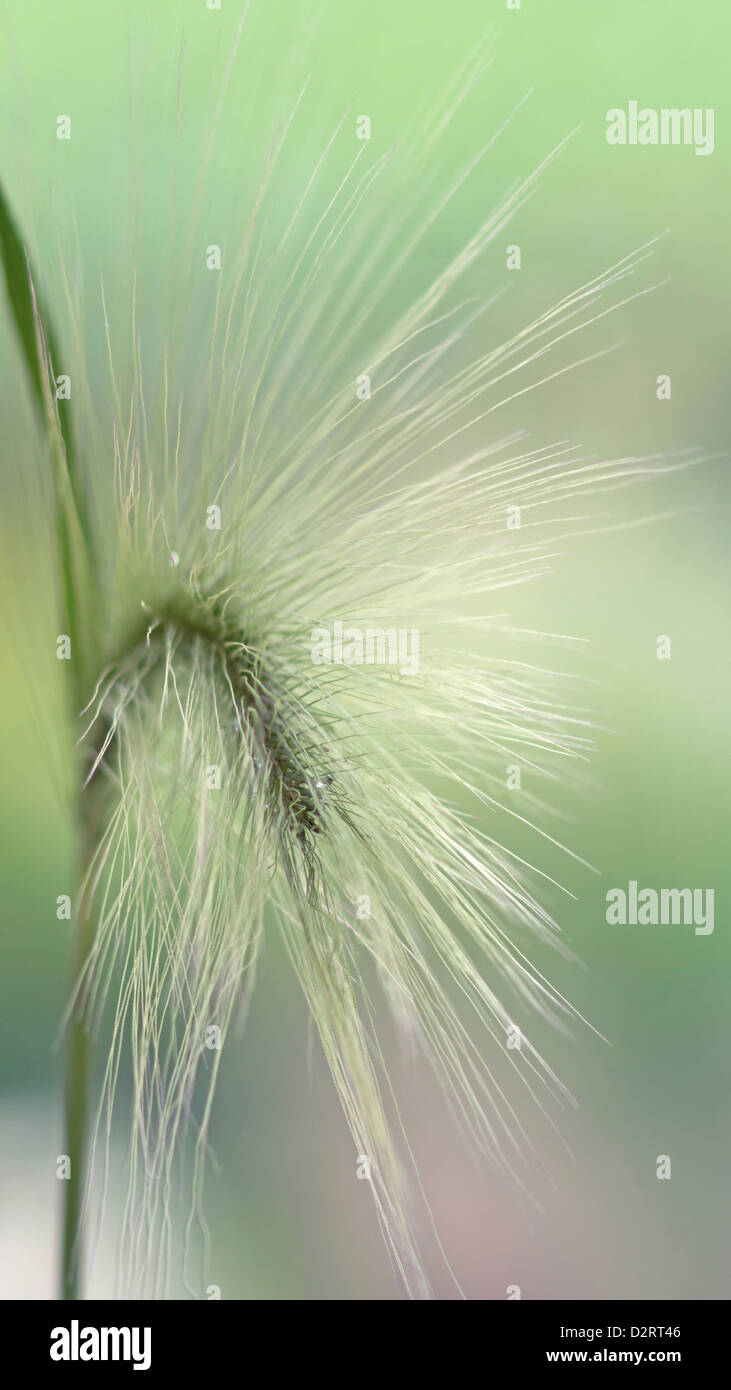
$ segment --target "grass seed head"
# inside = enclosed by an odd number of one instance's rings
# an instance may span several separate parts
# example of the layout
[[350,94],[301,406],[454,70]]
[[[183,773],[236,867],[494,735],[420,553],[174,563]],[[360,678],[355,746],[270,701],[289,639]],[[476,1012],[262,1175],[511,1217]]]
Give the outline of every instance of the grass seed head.
[[[499,591],[545,574],[565,533],[595,524],[585,498],[652,474],[656,460],[587,461],[563,441],[536,448],[495,428],[498,408],[576,364],[560,356],[584,329],[634,296],[624,287],[647,256],[644,249],[573,293],[501,344],[489,342],[490,298],[475,299],[474,267],[530,195],[548,160],[496,205],[429,283],[418,284],[417,249],[478,162],[473,158],[442,192],[416,196],[451,118],[487,60],[481,50],[460,85],[400,151],[373,155],[343,117],[300,187],[277,177],[285,153],[302,138],[308,107],[301,93],[269,149],[255,196],[228,219],[221,272],[206,256],[201,201],[178,190],[165,271],[174,289],[165,319],[155,319],[155,288],[132,277],[126,323],[118,285],[84,286],[60,255],[86,520],[94,557],[94,605],[84,615],[99,662],[87,681],[79,743],[84,759],[86,814],[96,833],[87,881],[96,898],[97,932],[71,1004],[109,1041],[92,1140],[105,1146],[125,1058],[133,1090],[122,1279],[158,1293],[168,1290],[171,1208],[180,1154],[193,1151],[193,1202],[188,1238],[201,1214],[203,1172],[214,1087],[237,1002],[251,986],[264,931],[279,929],[312,1013],[358,1156],[367,1157],[375,1206],[395,1268],[410,1296],[428,1296],[430,1284],[412,1221],[408,1154],[379,1043],[372,984],[379,981],[403,1036],[432,1064],[470,1144],[523,1185],[531,1143],[521,1118],[521,1093],[546,1110],[571,1098],[531,1037],[541,1019],[564,1027],[574,1011],[532,963],[534,947],[564,949],[536,872],[493,840],[491,812],[516,815],[505,792],[506,765],[528,766],[548,778],[585,761],[592,737],[583,709],[573,708],[560,675],[542,668],[502,615]],[[419,659],[407,670],[389,660],[391,633],[417,635]],[[313,634],[338,627],[340,659],[313,659]],[[546,807],[526,792],[520,814],[545,836]],[[188,1267],[189,1286],[199,1294],[206,1277]],[[107,381],[98,366],[100,327]]]

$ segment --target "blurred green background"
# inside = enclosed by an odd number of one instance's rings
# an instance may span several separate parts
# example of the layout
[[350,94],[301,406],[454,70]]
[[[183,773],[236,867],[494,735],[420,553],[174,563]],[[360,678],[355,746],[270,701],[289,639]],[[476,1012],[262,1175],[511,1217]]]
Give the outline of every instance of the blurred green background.
[[[566,664],[584,679],[601,731],[588,785],[560,787],[565,839],[599,874],[541,848],[539,861],[576,895],[549,899],[584,968],[558,964],[552,976],[611,1044],[588,1032],[540,1041],[581,1104],[559,1122],[575,1157],[546,1155],[553,1179],[538,1214],[522,1209],[494,1177],[465,1158],[425,1078],[403,1071],[411,1136],[447,1253],[469,1297],[499,1298],[516,1282],[526,1297],[729,1297],[728,1259],[731,1011],[729,1007],[728,701],[729,365],[728,0],[616,0],[610,7],[560,0],[510,11],[498,0],[329,2],[315,9],[286,0],[269,7],[255,0],[232,81],[232,95],[212,161],[210,205],[225,219],[232,183],[255,186],[279,97],[301,72],[312,72],[308,111],[283,174],[283,202],[290,206],[336,116],[346,107],[371,114],[376,150],[386,149],[446,85],[487,27],[499,38],[491,68],[443,142],[438,188],[486,142],[529,88],[533,96],[420,249],[415,281],[455,252],[514,179],[527,175],[566,134],[580,127],[531,200],[479,264],[479,293],[506,283],[505,245],[520,243],[523,263],[489,325],[496,341],[635,248],[667,230],[636,287],[661,286],[591,330],[580,351],[617,350],[514,403],[495,417],[495,435],[524,427],[535,446],[563,438],[605,458],[696,448],[714,457],[694,468],[591,502],[605,530],[568,541],[549,578],[501,596],[501,608],[526,627],[589,639],[559,656],[547,643],[536,659]],[[158,180],[158,152],[173,135],[180,32],[185,29],[185,96],[179,178],[192,182],[194,133],[210,109],[241,10],[230,0],[211,13],[201,0],[177,4],[30,0],[0,5],[0,175],[30,243],[58,321],[62,324],[53,206],[62,242],[78,230],[85,266],[110,285],[134,235],[142,277],[159,263],[159,223],[149,216]],[[46,562],[7,482],[2,534],[3,626],[1,864],[3,914],[0,987],[0,1292],[6,1297],[53,1295],[59,1066],[53,1043],[66,989],[67,924],[55,920],[55,896],[72,888],[71,848],[28,686],[43,705],[58,699],[49,663],[34,646],[47,618]],[[335,1299],[396,1297],[365,1184],[354,1182],[349,1140],[283,952],[268,939],[247,1030],[226,1057],[212,1132],[217,1164],[207,1184],[216,1281],[226,1297]],[[715,108],[717,149],[705,159],[684,148],[609,148],[604,139],[606,110],[635,99],[642,105]],[[649,885],[715,888],[715,932],[700,938],[689,927],[609,928],[604,921],[604,892],[633,878]],[[4,477],[23,465],[27,411],[8,314],[0,308],[0,413]],[[101,1248],[91,1293],[109,1289],[113,1251]],[[55,138],[56,115],[72,113],[73,137],[66,149]],[[672,401],[657,402],[654,383],[661,372],[672,375]],[[672,1156],[671,1182],[655,1177],[657,1155]],[[658,634],[673,638],[670,662],[655,657]],[[638,528],[622,524],[661,513],[667,518]],[[527,831],[520,852],[538,859]]]

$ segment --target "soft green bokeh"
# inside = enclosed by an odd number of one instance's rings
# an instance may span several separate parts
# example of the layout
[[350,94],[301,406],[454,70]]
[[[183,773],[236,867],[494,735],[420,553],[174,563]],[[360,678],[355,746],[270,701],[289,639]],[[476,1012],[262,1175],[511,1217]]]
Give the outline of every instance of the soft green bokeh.
[[[656,483],[595,500],[606,530],[566,542],[549,578],[500,597],[500,608],[528,628],[588,638],[582,647],[541,648],[527,658],[569,668],[590,681],[586,700],[602,727],[588,785],[561,787],[562,837],[598,874],[512,830],[512,844],[566,884],[576,899],[548,896],[585,969],[558,964],[554,978],[612,1044],[589,1033],[542,1041],[581,1104],[559,1122],[576,1158],[550,1157],[555,1183],[538,1215],[521,1211],[491,1176],[466,1164],[425,1079],[405,1076],[413,1141],[450,1259],[471,1296],[503,1297],[507,1283],[520,1283],[524,1296],[728,1297],[729,1008],[728,701],[728,425],[729,12],[727,0],[617,0],[610,6],[558,0],[509,11],[503,3],[328,0],[314,17],[310,50],[293,41],[310,7],[277,0],[275,25],[254,0],[250,31],[270,36],[264,52],[244,36],[233,88],[241,122],[221,129],[211,174],[221,219],[232,180],[255,187],[279,93],[309,71],[312,125],[302,127],[283,175],[288,199],[314,163],[321,138],[345,107],[370,113],[378,149],[386,149],[446,84],[487,25],[500,36],[490,72],[446,139],[442,157],[458,170],[491,136],[529,87],[534,93],[421,248],[414,281],[454,253],[512,181],[529,173],[566,134],[580,126],[534,197],[483,259],[473,289],[484,296],[506,281],[504,246],[520,243],[524,266],[486,329],[499,340],[582,282],[665,230],[636,288],[668,282],[592,329],[576,355],[618,345],[616,351],[518,400],[494,417],[496,436],[524,427],[535,444],[568,438],[602,458],[697,447],[722,456]],[[174,98],[181,24],[186,36],[180,180],[191,187],[203,118],[213,103],[211,69],[227,52],[240,10],[231,0],[209,13],[202,0],[181,4],[3,3],[0,54],[0,172],[63,327],[52,206],[64,231],[76,217],[86,266],[115,293],[115,274],[135,233],[142,276],[157,264],[167,228],[145,214],[175,123]],[[248,1026],[225,1066],[213,1135],[221,1170],[208,1185],[218,1281],[226,1297],[393,1297],[365,1184],[355,1183],[347,1135],[314,1043],[308,1065],[304,1008],[277,943],[268,943]],[[6,1154],[0,1222],[14,1232],[18,1203],[27,1205],[30,1259],[3,1256],[3,1292],[49,1293],[58,1129],[54,1110],[60,1065],[51,1048],[64,1000],[68,929],[55,919],[55,896],[72,889],[71,849],[32,701],[59,701],[47,655],[33,646],[49,635],[44,559],[28,553],[30,528],[12,505],[3,524],[2,756],[6,774],[0,809],[3,919],[0,986],[0,1141]],[[648,106],[714,107],[717,149],[706,159],[685,148],[609,148],[604,139],[605,111],[634,99]],[[647,885],[715,888],[715,932],[703,938],[687,927],[609,928],[604,921],[604,893],[633,879]],[[1,311],[3,470],[24,467],[27,410],[16,409],[19,374],[8,316]],[[55,139],[55,118],[72,114],[73,138],[66,149]],[[654,1177],[658,1154],[673,1158],[671,1183]],[[656,401],[655,379],[672,375],[672,401]],[[672,661],[655,658],[658,634],[672,637]],[[653,525],[619,525],[663,513]]]

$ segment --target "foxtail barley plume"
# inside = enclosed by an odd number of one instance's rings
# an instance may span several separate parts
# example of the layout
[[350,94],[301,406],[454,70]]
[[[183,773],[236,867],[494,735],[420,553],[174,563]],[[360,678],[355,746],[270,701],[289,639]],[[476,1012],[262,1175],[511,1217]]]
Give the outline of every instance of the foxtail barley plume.
[[[496,344],[490,318],[500,286],[480,267],[559,151],[538,149],[534,171],[474,214],[474,233],[427,280],[415,253],[498,140],[509,141],[513,116],[491,90],[492,132],[434,191],[446,130],[487,69],[492,43],[481,45],[449,89],[390,150],[351,109],[314,140],[312,90],[305,81],[288,101],[251,178],[251,143],[230,173],[229,201],[208,197],[219,128],[240,111],[226,102],[230,74],[261,62],[244,14],[221,74],[210,127],[191,134],[186,118],[187,53],[162,100],[176,130],[145,145],[169,208],[169,234],[149,271],[103,247],[89,270],[61,216],[56,291],[48,292],[49,270],[23,247],[23,288],[6,266],[10,300],[45,427],[42,498],[46,541],[54,535],[70,660],[83,877],[78,909],[86,914],[66,1021],[106,1059],[90,1118],[89,1161],[66,1244],[71,1265],[100,1219],[93,1174],[104,1169],[121,1077],[132,1074],[120,1287],[166,1296],[177,1238],[173,1218],[181,1165],[193,1174],[184,1277],[199,1298],[207,1280],[203,1187],[215,1084],[228,1047],[246,1047],[230,1026],[252,988],[262,943],[279,932],[310,1009],[352,1139],[353,1161],[367,1162],[375,1211],[401,1288],[416,1299],[431,1293],[412,1197],[420,1187],[379,1043],[384,999],[402,1040],[433,1068],[473,1151],[530,1191],[532,1108],[550,1120],[571,1097],[532,1037],[548,1021],[564,1028],[579,1016],[532,962],[534,945],[566,952],[539,873],[494,840],[495,809],[517,816],[505,791],[508,766],[536,767],[547,779],[584,764],[592,728],[559,672],[540,667],[529,634],[511,630],[502,590],[544,575],[569,534],[596,526],[595,494],[653,475],[656,459],[589,460],[565,440],[536,444],[500,427],[500,407],[580,366],[583,331],[648,289],[642,248]],[[520,815],[550,839],[547,807],[526,792]],[[143,182],[135,225],[151,223],[161,194]],[[4,246],[16,251],[23,238],[8,212]],[[62,371],[74,383],[71,400],[56,390]]]

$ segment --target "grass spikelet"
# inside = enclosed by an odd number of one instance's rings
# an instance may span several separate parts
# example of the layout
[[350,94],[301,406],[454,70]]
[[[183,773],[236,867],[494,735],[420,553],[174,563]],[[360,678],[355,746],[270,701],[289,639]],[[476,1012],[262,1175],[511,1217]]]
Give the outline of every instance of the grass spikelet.
[[[531,1038],[536,1019],[563,1027],[579,1016],[532,962],[534,946],[566,950],[541,895],[541,873],[498,845],[488,830],[492,810],[516,815],[504,793],[507,762],[536,766],[547,780],[588,757],[592,729],[559,675],[532,660],[531,635],[512,632],[498,591],[545,574],[567,535],[600,525],[595,495],[654,474],[658,459],[591,460],[560,439],[537,448],[493,425],[499,409],[607,349],[582,352],[579,335],[645,291],[646,246],[574,292],[500,345],[489,342],[493,293],[476,297],[473,271],[558,152],[552,151],[492,209],[429,283],[415,283],[413,252],[492,147],[491,139],[435,200],[427,177],[453,113],[474,88],[490,52],[486,46],[403,149],[371,156],[343,118],[324,139],[311,176],[293,185],[286,155],[304,139],[309,108],[303,88],[274,136],[257,185],[231,216],[224,275],[207,276],[201,215],[206,162],[192,192],[178,190],[165,268],[173,291],[158,322],[160,287],[130,276],[128,297],[70,274],[61,244],[63,302],[53,306],[71,361],[80,475],[96,573],[89,648],[96,656],[79,678],[79,813],[86,853],[83,887],[91,928],[80,955],[67,1019],[104,1049],[103,1083],[92,1118],[88,1174],[71,1248],[78,1264],[81,1221],[93,1229],[92,1174],[109,1148],[121,1077],[128,1071],[132,1100],[120,1287],[169,1294],[181,1163],[193,1189],[185,1246],[188,1289],[200,1298],[207,1278],[203,1182],[215,1085],[237,1006],[252,985],[263,937],[279,929],[311,1011],[358,1156],[368,1159],[377,1217],[402,1288],[416,1299],[430,1294],[409,1192],[417,1185],[379,1043],[378,983],[405,1040],[427,1059],[472,1147],[528,1188],[532,1145],[522,1097],[548,1115],[572,1099]],[[524,797],[521,817],[547,838],[545,805]],[[414,206],[400,191],[406,167],[413,170]],[[521,528],[506,530],[506,511],[518,507]],[[510,1051],[506,1039],[517,1026],[523,1044]],[[493,138],[508,139],[510,115]]]

